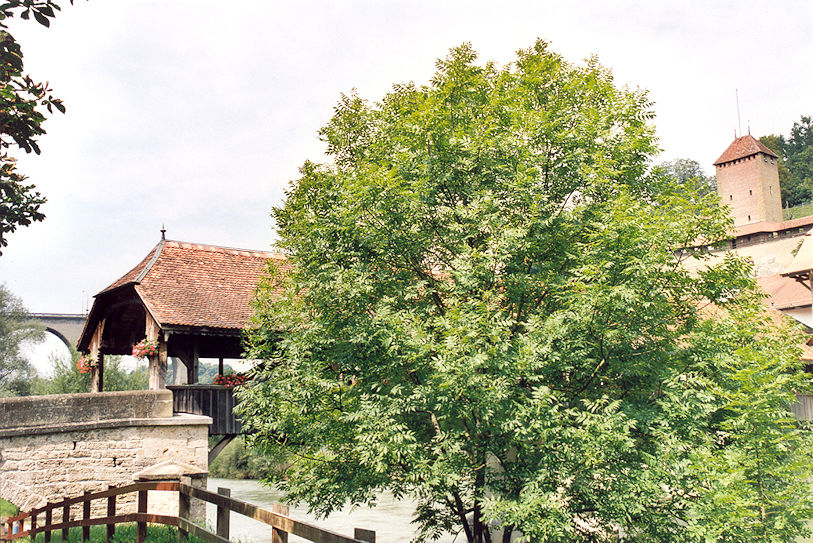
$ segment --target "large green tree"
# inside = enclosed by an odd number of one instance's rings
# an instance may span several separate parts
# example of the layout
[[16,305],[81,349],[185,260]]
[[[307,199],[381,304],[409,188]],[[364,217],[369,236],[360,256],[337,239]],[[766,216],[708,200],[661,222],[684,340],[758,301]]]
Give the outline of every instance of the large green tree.
[[762,136],[759,140],[779,156],[778,164],[783,206],[788,207],[798,206],[813,201],[813,119],[809,116],[802,116],[799,122],[794,123],[789,136],[779,135]]
[[344,95],[322,133],[332,162],[306,165],[274,215],[287,264],[272,269],[257,295],[257,328],[249,339],[249,358],[259,359],[254,384],[240,391],[240,407],[252,444],[287,469],[267,476],[320,514],[348,503],[374,503],[381,489],[417,498],[418,539],[432,539],[445,530],[464,533],[467,541],[479,543],[520,532],[533,541],[767,541],[793,541],[809,516],[810,435],[799,430],[787,408],[806,381],[799,370],[794,332],[764,316],[748,264],[731,256],[695,275],[683,269],[684,247],[724,239],[731,222],[713,197],[689,191],[670,176],[649,173],[648,162],[657,151],[646,92],[615,87],[611,74],[593,58],[583,65],[567,63],[540,40],[505,67],[478,63],[470,45],[460,46],[439,62],[429,85],[399,84],[377,104]]
[[52,0],[4,0],[0,7],[0,254],[8,242],[7,235],[15,231],[17,227],[29,225],[32,221],[42,221],[44,216],[40,209],[45,200],[33,185],[26,182],[27,178],[16,169],[16,157],[9,151],[14,149],[37,154],[41,153],[36,139],[45,132],[42,126],[45,119],[45,110],[50,112],[55,108],[63,113],[65,109],[61,101],[51,95],[47,84],[35,82],[31,77],[24,73],[23,56],[20,45],[8,31],[8,21],[16,15],[24,19],[34,18],[37,22],[47,27],[59,8],[58,4]]
[[30,393],[32,384],[36,378],[36,371],[24,355],[23,349],[26,344],[41,339],[44,333],[41,327],[31,321],[22,301],[7,289],[4,285],[0,284],[0,396],[9,396],[26,395]]

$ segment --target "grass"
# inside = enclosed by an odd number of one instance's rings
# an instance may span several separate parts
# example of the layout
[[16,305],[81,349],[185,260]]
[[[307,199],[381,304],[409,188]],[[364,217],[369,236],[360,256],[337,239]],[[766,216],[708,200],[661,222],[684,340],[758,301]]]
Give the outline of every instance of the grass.
[[[159,525],[148,525],[146,543],[177,543],[177,531],[175,527]],[[130,543],[136,541],[136,524],[122,524],[117,526],[112,542],[117,543]],[[70,528],[68,540],[63,541],[60,531],[52,532],[51,543],[81,543],[81,528]],[[91,526],[89,543],[106,543],[106,526]],[[188,540],[192,543],[204,543],[200,538],[190,536]],[[36,537],[36,543],[44,543],[44,534],[40,533]],[[23,543],[31,543],[30,537],[17,540]]]
[[787,220],[795,218],[807,217],[808,216],[813,215],[813,202],[812,202],[785,209],[783,209],[783,220]]
[[15,505],[5,500],[0,499],[0,516],[14,516],[18,514],[19,510]]

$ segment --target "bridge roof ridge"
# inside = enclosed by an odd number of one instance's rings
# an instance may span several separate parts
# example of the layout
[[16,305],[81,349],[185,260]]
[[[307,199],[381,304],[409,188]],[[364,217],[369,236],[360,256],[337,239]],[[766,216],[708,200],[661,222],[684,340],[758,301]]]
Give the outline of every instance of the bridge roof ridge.
[[288,268],[286,256],[277,252],[245,249],[162,239],[138,264],[109,286],[97,294],[80,343],[80,350],[88,348],[93,331],[101,318],[113,315],[108,307],[134,302],[142,306],[162,329],[183,329],[188,333],[204,333],[215,330],[234,335],[249,325],[252,313],[251,304],[256,287],[271,261]]

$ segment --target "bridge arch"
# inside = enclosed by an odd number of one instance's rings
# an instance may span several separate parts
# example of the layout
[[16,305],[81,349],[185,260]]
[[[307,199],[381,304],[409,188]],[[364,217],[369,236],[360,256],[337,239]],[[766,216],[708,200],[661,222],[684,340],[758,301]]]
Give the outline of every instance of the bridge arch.
[[46,313],[34,313],[29,316],[34,320],[43,324],[46,331],[52,334],[65,344],[69,351],[75,348],[84,326],[86,318],[86,314],[68,314]]
[[52,327],[46,326],[45,331],[51,334],[60,340],[70,351],[73,345],[74,349],[76,344],[72,345],[69,339],[62,333],[58,330]]

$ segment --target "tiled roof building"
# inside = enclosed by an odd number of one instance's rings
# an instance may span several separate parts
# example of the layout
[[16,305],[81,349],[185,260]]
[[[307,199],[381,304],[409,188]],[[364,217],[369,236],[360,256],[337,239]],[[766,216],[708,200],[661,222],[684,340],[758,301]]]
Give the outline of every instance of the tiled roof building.
[[242,332],[249,324],[252,311],[251,304],[257,284],[270,261],[285,266],[285,258],[278,253],[221,247],[162,239],[142,261],[116,281],[96,295],[78,346],[79,351],[90,352],[100,359],[106,354],[115,355],[130,354],[134,344],[146,338],[157,343],[159,350],[158,362],[150,366],[150,388],[163,388],[167,357],[178,357],[186,364],[189,382],[196,382],[198,358],[240,358],[242,353]]

